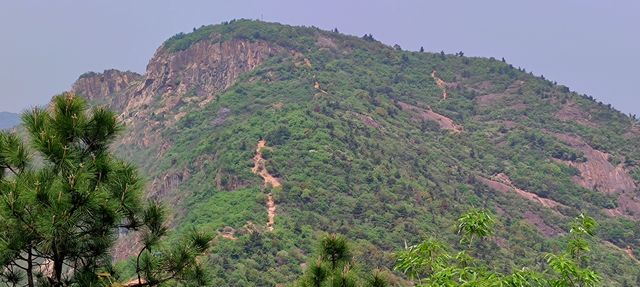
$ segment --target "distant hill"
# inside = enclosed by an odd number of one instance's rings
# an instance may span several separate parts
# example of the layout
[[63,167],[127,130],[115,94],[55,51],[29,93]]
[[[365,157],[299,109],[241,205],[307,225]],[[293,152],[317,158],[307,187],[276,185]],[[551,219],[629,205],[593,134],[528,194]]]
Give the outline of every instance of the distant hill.
[[[492,209],[499,223],[497,233],[481,247],[480,257],[501,270],[542,264],[544,252],[561,249],[570,219],[583,210],[601,222],[593,248],[595,258],[589,264],[602,274],[608,286],[622,286],[638,277],[640,251],[640,128],[637,121],[606,105],[499,60],[441,53],[413,52],[383,45],[370,35],[355,37],[308,27],[297,27],[257,21],[240,20],[213,26],[203,26],[192,33],[173,36],[157,50],[143,75],[113,70],[82,75],[71,90],[118,111],[127,128],[114,148],[122,157],[135,162],[150,180],[147,190],[148,197],[162,201],[173,210],[172,226],[177,234],[196,226],[219,234],[208,260],[216,286],[272,286],[293,282],[313,254],[316,240],[324,233],[340,233],[357,243],[356,257],[362,269],[393,268],[393,252],[431,235],[458,245],[451,227],[460,214],[473,207]],[[120,260],[136,254],[132,240],[120,240],[114,254]]]
[[0,112],[0,129],[9,129],[16,126],[20,123],[20,115],[15,113],[5,112]]

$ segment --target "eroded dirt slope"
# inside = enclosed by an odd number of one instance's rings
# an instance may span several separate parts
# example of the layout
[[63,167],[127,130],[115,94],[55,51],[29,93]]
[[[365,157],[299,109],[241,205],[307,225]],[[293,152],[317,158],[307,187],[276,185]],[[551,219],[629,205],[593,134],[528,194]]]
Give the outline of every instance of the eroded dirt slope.
[[[258,175],[263,178],[265,186],[270,186],[274,188],[277,188],[281,186],[280,180],[269,173],[265,165],[266,161],[263,157],[262,151],[266,146],[266,140],[262,139],[258,143],[256,149],[256,154],[253,159],[254,163],[254,167],[252,168],[252,172]],[[272,193],[267,194],[267,200],[266,205],[268,214],[267,229],[271,232],[274,228],[275,223],[275,219],[277,212],[277,207]]]

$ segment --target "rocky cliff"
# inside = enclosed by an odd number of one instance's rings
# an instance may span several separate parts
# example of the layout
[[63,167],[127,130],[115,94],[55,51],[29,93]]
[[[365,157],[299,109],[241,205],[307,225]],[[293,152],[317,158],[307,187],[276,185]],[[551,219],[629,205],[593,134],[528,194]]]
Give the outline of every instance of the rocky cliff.
[[111,69],[112,70],[106,70],[102,73],[89,72],[82,75],[79,78],[73,85],[71,91],[80,94],[89,100],[98,103],[102,103],[117,111],[123,111],[130,99],[129,94],[132,88],[138,84],[144,78],[140,75],[133,72],[123,72]]

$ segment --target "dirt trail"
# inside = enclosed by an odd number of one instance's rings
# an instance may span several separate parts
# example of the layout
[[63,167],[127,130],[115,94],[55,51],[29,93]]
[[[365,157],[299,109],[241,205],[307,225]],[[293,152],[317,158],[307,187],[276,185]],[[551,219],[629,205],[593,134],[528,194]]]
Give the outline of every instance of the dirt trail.
[[442,100],[446,100],[448,96],[448,94],[446,88],[446,82],[440,78],[438,76],[437,78],[436,72],[434,69],[431,74],[431,76],[435,81],[437,85],[442,91]]
[[[256,150],[256,154],[253,159],[254,163],[254,167],[252,168],[252,172],[262,177],[266,186],[270,186],[274,188],[282,187],[278,178],[275,177],[269,173],[265,166],[265,160],[262,154],[262,149],[266,147],[266,140],[262,139],[258,143]],[[267,204],[268,217],[267,228],[269,231],[273,231],[275,222],[276,212],[276,204],[272,193],[268,193],[266,206]]]
[[269,173],[265,166],[265,161],[262,154],[262,149],[266,147],[266,140],[262,139],[258,143],[256,150],[256,154],[253,159],[254,163],[254,167],[252,168],[252,172],[260,176],[264,179],[265,185],[270,185],[275,188],[276,187],[280,187],[281,185],[280,181]]
[[275,222],[276,210],[276,206],[274,198],[272,193],[269,193],[267,199],[267,205],[268,217],[267,228],[269,231],[273,231]]
[[506,174],[500,173],[495,175],[490,179],[478,176],[477,179],[482,183],[491,188],[505,193],[510,192],[514,192],[520,196],[534,202],[536,202],[547,208],[561,207],[565,207],[564,205],[551,199],[543,198],[535,194],[518,188],[513,185],[509,177]]
[[130,281],[123,284],[122,286],[124,287],[139,286],[141,284],[145,284],[146,282],[146,280],[142,279],[141,280],[135,279],[131,279]]

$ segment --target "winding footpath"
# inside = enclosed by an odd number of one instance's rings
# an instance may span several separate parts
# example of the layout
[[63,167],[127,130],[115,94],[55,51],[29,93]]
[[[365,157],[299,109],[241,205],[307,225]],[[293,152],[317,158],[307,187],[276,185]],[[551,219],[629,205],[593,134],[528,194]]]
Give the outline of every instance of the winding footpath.
[[437,85],[442,91],[442,100],[446,100],[448,96],[448,94],[446,88],[446,82],[440,78],[438,76],[437,78],[436,72],[434,69],[431,74],[431,76],[435,81]]
[[[265,186],[270,186],[274,188],[278,188],[282,186],[279,179],[270,174],[266,168],[265,163],[266,162],[262,154],[262,149],[266,147],[266,140],[262,139],[258,143],[256,149],[256,154],[253,159],[254,165],[252,169],[253,173],[258,175],[263,178]],[[267,229],[270,231],[273,231],[275,222],[276,212],[277,207],[272,193],[269,193],[267,197],[267,201],[266,203],[268,215]]]

